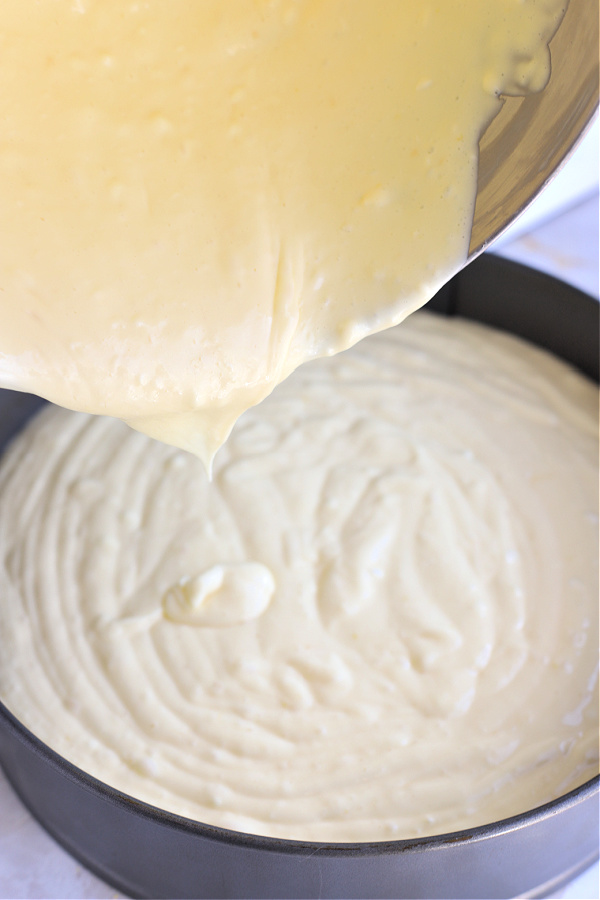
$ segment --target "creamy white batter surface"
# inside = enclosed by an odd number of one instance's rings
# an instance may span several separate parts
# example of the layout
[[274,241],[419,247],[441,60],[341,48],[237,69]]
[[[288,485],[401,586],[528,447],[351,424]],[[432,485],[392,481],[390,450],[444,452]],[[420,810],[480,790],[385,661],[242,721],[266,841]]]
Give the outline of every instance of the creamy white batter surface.
[[51,409],[42,413],[7,452],[0,473],[0,696],[38,737],[89,773],[145,801],[196,819],[250,832],[313,840],[379,840],[442,832],[484,823],[548,801],[591,777],[598,769],[597,387],[557,360],[509,336],[466,323],[417,313],[398,329],[370,338],[345,354],[300,369],[257,409],[244,414],[216,459],[212,484],[198,459],[144,437],[113,420]]

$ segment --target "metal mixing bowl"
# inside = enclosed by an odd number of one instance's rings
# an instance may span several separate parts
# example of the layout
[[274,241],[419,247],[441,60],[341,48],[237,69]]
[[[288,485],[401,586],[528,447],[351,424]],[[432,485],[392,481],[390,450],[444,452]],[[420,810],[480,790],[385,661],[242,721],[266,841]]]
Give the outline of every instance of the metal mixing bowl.
[[[598,856],[598,777],[547,806],[481,828],[417,840],[367,844],[311,844],[244,835],[192,822],[152,808],[101,784],[56,755],[27,730],[0,703],[0,761],[18,794],[41,823],[82,863],[132,897],[389,897],[405,898],[546,896],[586,867]],[[540,94],[508,99],[480,141],[480,167],[469,258],[474,258],[525,209],[567,157],[590,122],[598,105],[598,6],[596,0],[571,0],[562,24],[551,44],[553,73],[548,87]],[[446,315],[460,314],[520,334],[574,363],[592,378],[598,379],[598,303],[577,291],[538,273],[491,257],[477,260],[442,290],[431,306]],[[42,401],[20,394],[0,392],[0,447],[19,429]]]
[[569,155],[592,120],[598,105],[599,61],[599,9],[597,0],[570,0],[564,19],[550,44],[552,67],[551,80],[542,92],[524,97],[509,97],[481,139],[477,194],[469,252],[469,258],[476,256],[507,227],[534,199]]

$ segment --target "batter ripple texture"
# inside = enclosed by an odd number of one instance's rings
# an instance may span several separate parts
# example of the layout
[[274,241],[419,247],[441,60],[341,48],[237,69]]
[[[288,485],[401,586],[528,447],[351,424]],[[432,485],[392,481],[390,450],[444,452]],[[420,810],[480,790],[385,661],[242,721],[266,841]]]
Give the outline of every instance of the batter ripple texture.
[[0,472],[0,695],[14,714],[42,740],[87,772],[139,799],[200,821],[249,832],[316,841],[371,841],[438,833],[489,822],[545,802],[584,782],[598,770],[597,624],[598,460],[597,388],[565,364],[516,338],[469,323],[416,313],[401,327],[370,338],[345,353],[298,370],[263,405],[244,414],[216,460],[212,484],[198,459],[136,433],[118,421],[48,408],[7,451]]

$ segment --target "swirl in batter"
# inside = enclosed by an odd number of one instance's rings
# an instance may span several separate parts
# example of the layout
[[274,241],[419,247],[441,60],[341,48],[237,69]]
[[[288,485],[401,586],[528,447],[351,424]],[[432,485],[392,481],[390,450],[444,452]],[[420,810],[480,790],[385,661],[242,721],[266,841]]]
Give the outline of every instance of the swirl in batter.
[[35,734],[88,773],[158,807],[228,828],[297,839],[365,841],[438,833],[491,821],[546,802],[591,777],[598,769],[597,624],[597,388],[565,364],[515,338],[472,324],[417,313],[399,328],[368,339],[344,354],[300,369],[257,409],[245,413],[217,458],[212,484],[198,459],[140,435],[113,420],[50,409],[40,415],[10,449],[0,471],[1,698]]

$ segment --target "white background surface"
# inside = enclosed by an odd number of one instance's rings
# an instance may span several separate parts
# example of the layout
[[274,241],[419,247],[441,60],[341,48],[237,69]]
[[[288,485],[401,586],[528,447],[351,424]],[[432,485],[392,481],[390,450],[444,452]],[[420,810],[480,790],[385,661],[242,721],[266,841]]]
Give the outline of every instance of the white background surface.
[[[575,155],[551,185],[552,194],[549,199],[543,195],[516,225],[495,245],[495,252],[543,270],[598,296],[598,213],[598,176],[597,163],[598,123]],[[90,874],[64,852],[33,819],[18,800],[0,770],[0,898],[117,898],[122,896]],[[599,896],[599,868],[598,863],[553,897],[577,900],[596,900]]]

